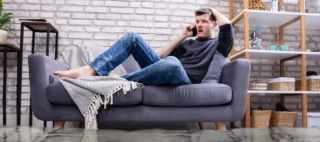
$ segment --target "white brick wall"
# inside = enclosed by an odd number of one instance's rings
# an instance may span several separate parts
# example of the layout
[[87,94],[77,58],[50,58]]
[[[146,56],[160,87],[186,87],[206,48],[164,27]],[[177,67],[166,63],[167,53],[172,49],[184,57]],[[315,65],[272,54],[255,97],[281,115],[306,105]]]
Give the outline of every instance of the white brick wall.
[[[50,21],[60,31],[59,36],[59,50],[61,51],[68,47],[79,45],[84,43],[94,46],[110,46],[118,39],[126,33],[132,31],[136,32],[142,35],[147,41],[156,50],[160,48],[181,33],[183,26],[189,24],[194,21],[194,10],[203,7],[213,7],[219,10],[228,17],[229,2],[222,0],[124,0],[107,0],[103,1],[93,0],[83,0],[81,1],[71,0],[4,0],[4,10],[7,12],[13,12],[15,17],[13,21],[10,25],[5,27],[9,32],[9,42],[19,45],[20,40],[20,23],[18,19],[23,18],[44,18]],[[31,32],[25,32],[24,56],[22,98],[22,111],[24,115],[28,115],[29,95],[29,77],[27,63],[27,57],[31,51]],[[251,79],[267,79],[279,76],[279,63],[271,61],[253,61]],[[15,90],[16,66],[16,54],[9,54],[8,69],[8,87],[7,92],[8,96],[7,107],[8,113],[13,115],[15,112],[15,103],[14,99],[16,98]],[[275,104],[280,98],[277,95],[273,96],[252,97],[253,108],[261,105],[265,108],[273,108]],[[292,50],[298,48],[299,44],[299,30],[285,30],[285,40]],[[263,46],[267,46],[276,42],[277,38],[278,30],[276,29],[263,28]],[[45,47],[45,34],[36,34],[36,46],[35,51],[44,55]],[[290,71],[285,75],[299,76],[299,63],[295,62],[286,62],[286,70]],[[319,109],[320,98],[315,95],[308,98],[310,109],[315,110]],[[235,44],[237,48],[243,46],[243,28],[239,27],[236,33],[236,37]],[[300,99],[295,97],[286,100],[289,109],[299,109]],[[307,34],[317,41],[320,41],[319,35],[319,31],[309,31]],[[308,68],[317,70],[320,74],[319,62],[310,62]],[[287,9],[292,11],[298,8],[293,5],[287,5]],[[0,77],[2,81],[2,62],[0,62]],[[312,7],[312,11],[319,11],[317,7]],[[53,57],[53,45],[50,52],[50,56]],[[241,3],[236,3],[235,7],[240,8]],[[53,35],[50,44],[55,40]],[[27,120],[22,121],[27,122]]]

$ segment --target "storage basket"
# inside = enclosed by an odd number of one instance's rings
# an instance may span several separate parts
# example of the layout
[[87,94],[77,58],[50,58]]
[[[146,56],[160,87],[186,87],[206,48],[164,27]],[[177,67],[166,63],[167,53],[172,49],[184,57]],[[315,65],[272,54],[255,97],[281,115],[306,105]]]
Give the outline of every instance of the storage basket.
[[285,77],[281,77],[277,78],[271,79],[268,81],[268,90],[286,91],[295,91],[295,78]]
[[250,84],[250,90],[267,90],[267,88],[268,84],[266,82],[256,81],[252,81]]
[[264,3],[263,4],[262,0],[250,0],[249,3],[249,9],[260,10],[266,10]]
[[270,110],[255,110],[251,112],[251,126],[255,128],[265,128],[269,127],[270,119],[272,111]]
[[271,123],[271,127],[288,126],[292,126],[290,127],[294,126],[295,120],[296,120],[297,112],[280,111],[272,111],[270,123]]
[[307,79],[307,90],[310,91],[320,91],[320,76],[308,76]]
[[[307,90],[310,91],[320,91],[320,76],[309,76],[305,79],[307,79]],[[297,91],[301,91],[301,79],[297,79],[295,85],[295,87]]]
[[[320,112],[312,112],[308,111],[307,114],[307,127],[320,127]],[[302,127],[302,113],[300,112],[297,113],[297,117],[295,123],[295,125],[293,126],[298,127]]]
[[297,79],[295,82],[295,90],[297,91],[301,91],[302,90],[301,87],[301,79]]

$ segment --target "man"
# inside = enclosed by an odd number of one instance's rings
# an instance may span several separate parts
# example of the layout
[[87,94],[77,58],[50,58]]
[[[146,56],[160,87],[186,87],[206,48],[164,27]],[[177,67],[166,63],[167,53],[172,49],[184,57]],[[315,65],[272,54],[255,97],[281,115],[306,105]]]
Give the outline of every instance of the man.
[[[115,75],[108,74],[131,55],[133,56],[140,66],[141,70],[119,76],[128,80],[142,83],[146,85],[182,85],[196,83],[217,83],[219,80],[223,65],[232,47],[234,38],[232,25],[230,23],[229,19],[224,16],[216,10],[211,8],[203,8],[205,9],[200,9],[195,12],[196,18],[196,23],[185,27],[184,32],[175,39],[162,48],[156,53],[145,41],[141,36],[135,33],[128,33],[120,39],[106,51],[97,57],[90,65],[79,68],[66,71],[57,71],[53,74],[63,77],[77,78],[83,76],[91,76],[96,75],[103,76],[107,75],[112,76]],[[185,40],[186,38],[191,37],[193,33],[191,29],[195,27],[197,28],[197,37],[195,40],[191,39]],[[219,33],[218,38],[213,37],[214,33],[214,29],[219,25]]]

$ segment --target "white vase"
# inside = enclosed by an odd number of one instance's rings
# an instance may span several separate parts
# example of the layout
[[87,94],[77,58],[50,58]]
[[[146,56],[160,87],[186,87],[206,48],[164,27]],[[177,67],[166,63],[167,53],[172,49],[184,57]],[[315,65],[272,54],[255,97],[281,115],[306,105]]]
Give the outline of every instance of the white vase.
[[7,31],[1,30],[0,31],[0,42],[5,42],[6,44],[7,40],[7,33],[8,35]]

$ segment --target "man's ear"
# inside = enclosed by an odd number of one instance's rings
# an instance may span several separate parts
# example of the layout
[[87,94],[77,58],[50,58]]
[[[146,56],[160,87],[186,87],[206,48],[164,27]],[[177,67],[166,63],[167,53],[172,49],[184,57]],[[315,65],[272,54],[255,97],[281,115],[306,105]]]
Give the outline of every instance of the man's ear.
[[211,28],[212,30],[216,29],[217,25],[217,22],[215,21],[211,23]]

